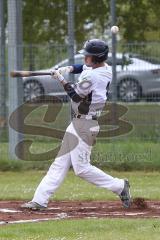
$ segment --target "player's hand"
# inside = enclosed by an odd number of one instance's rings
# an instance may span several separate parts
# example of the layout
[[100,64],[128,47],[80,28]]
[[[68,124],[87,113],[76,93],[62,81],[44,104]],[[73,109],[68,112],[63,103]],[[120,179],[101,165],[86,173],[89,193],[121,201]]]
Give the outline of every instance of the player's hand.
[[63,75],[64,74],[69,73],[73,71],[73,67],[71,66],[65,66],[67,67],[62,67],[58,68],[59,73]]
[[54,70],[50,72],[52,73],[51,74],[52,78],[57,80],[61,82],[64,81],[64,77],[63,76],[59,71],[60,70]]

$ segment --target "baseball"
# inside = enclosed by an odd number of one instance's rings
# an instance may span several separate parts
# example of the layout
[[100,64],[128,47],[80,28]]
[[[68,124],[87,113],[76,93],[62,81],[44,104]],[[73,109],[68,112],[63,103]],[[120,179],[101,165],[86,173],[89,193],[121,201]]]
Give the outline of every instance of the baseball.
[[113,26],[111,27],[111,31],[113,34],[117,34],[119,30],[119,27],[117,26]]

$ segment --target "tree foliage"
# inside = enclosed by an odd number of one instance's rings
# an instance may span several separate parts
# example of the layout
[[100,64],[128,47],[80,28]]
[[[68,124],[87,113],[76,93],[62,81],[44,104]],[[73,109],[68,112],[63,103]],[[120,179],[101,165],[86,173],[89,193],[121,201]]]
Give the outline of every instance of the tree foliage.
[[67,32],[67,26],[66,22],[67,16],[67,4],[65,0],[60,1],[58,0],[24,0],[23,3],[23,13],[24,35],[24,41],[32,43],[55,42],[63,42],[64,40],[64,36],[66,36]]
[[[159,23],[160,7],[160,2],[156,0],[128,0],[124,1],[122,0],[118,0],[117,3],[117,10],[118,22],[124,31],[123,37],[125,41],[138,41],[153,40],[159,40],[158,37],[158,31],[160,35]],[[156,39],[155,38],[155,32],[156,34]],[[150,37],[149,35],[150,32]]]
[[[67,7],[67,0],[23,0],[23,12],[24,34],[24,41],[28,43],[41,43],[52,42],[61,44],[67,41],[67,18],[68,14]],[[160,1],[154,0],[117,0],[116,8],[117,12],[117,23],[120,27],[123,40],[128,41],[140,41],[155,38],[155,32],[157,41],[158,39],[157,34],[160,30],[159,29]],[[106,29],[110,27],[110,17],[109,19],[110,12],[109,1],[105,0],[75,0],[75,35],[76,43],[80,43],[91,37],[101,37],[106,35]]]
[[[67,7],[67,0],[23,0],[23,9],[24,37],[24,41],[33,43],[46,42],[50,42],[63,43],[66,41],[67,31],[67,18],[68,14]],[[75,0],[75,38],[77,43],[84,41],[90,32],[96,29],[95,22],[99,27],[100,31],[103,32],[105,27],[108,16],[108,5],[105,4],[105,1],[90,0],[88,1]]]

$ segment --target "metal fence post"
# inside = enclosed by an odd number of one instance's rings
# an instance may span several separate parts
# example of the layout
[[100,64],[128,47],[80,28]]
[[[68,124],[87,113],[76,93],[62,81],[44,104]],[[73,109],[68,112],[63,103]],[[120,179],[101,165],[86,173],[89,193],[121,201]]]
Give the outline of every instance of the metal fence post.
[[[68,0],[68,51],[69,61],[69,65],[73,65],[74,63],[74,0]],[[72,73],[70,80],[73,81],[74,81],[74,76]]]
[[[117,93],[116,78],[117,78],[116,71],[116,45],[117,43],[116,38],[116,34],[112,34],[112,100],[116,102],[117,98]],[[110,0],[110,4],[111,20],[111,26],[117,25],[116,24],[116,0]]]
[[[74,63],[74,5],[75,7],[74,2],[74,0],[67,0],[68,6],[68,51],[69,61],[69,65],[73,65]],[[71,120],[73,116],[73,112],[71,104],[70,106],[70,120]],[[69,79],[72,82],[74,82],[75,78],[74,79],[74,74],[70,74]]]
[[5,104],[6,96],[6,86],[5,69],[5,34],[4,17],[4,0],[0,0],[0,126],[3,127],[5,125],[6,121],[6,102]]
[[[22,52],[22,0],[8,0],[8,72],[9,72],[15,69],[20,70],[22,69],[22,59],[23,61]],[[8,78],[9,80],[8,86],[9,88],[9,115],[22,103],[23,97],[23,86],[22,79],[12,79],[9,74]],[[22,134],[19,133],[14,131],[13,129],[9,127],[9,154],[11,159],[15,159],[16,158],[15,153],[15,147],[19,141],[23,138]],[[19,117],[15,120],[20,121]]]

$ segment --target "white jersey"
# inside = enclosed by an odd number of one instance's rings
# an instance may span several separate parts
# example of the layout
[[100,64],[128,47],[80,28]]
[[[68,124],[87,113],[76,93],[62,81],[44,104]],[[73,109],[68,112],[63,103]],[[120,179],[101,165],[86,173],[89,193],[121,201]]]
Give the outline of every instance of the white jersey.
[[75,87],[75,90],[78,95],[84,98],[85,99],[78,103],[72,101],[72,108],[75,114],[81,114],[99,116],[104,106],[107,99],[108,89],[112,79],[112,72],[111,67],[110,67],[106,64],[105,66],[96,68],[95,69],[89,68],[82,68],[84,69],[79,78],[78,82]]

